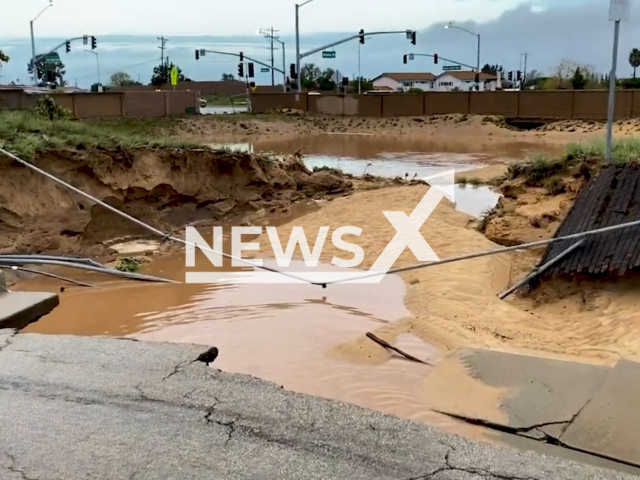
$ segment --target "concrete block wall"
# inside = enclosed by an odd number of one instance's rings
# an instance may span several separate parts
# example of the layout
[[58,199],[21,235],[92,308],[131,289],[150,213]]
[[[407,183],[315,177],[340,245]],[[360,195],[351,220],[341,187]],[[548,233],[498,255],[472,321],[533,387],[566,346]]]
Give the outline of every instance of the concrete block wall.
[[[336,116],[355,116],[386,117],[455,114],[501,115],[510,118],[535,119],[559,119],[604,120],[607,116],[608,91],[602,90],[586,91],[559,90],[555,91],[489,92],[431,92],[413,95],[399,94],[375,95],[352,95],[256,94],[252,95],[252,103],[254,114],[285,108],[297,108],[311,113]],[[640,93],[633,90],[617,91],[616,104],[616,119],[640,118]]]
[[[52,97],[58,104],[72,112],[75,118],[81,119],[94,118],[125,117],[146,117],[179,116],[199,112],[199,93],[194,91],[148,92],[134,92],[77,93],[51,93]],[[22,109],[31,109],[35,107],[40,94],[29,94],[22,91],[0,90],[0,108],[13,110]]]

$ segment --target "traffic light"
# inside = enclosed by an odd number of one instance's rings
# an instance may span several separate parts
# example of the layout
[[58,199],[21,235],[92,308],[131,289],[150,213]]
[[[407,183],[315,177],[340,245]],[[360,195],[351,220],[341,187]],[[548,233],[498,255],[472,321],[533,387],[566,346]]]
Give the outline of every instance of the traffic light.
[[361,44],[365,44],[365,33],[364,29],[361,29],[359,33],[359,40]]
[[480,80],[480,75],[481,74],[477,73],[475,75],[475,83],[478,84],[479,84]]
[[240,62],[243,62],[244,60],[244,56],[243,52],[240,52],[239,56],[240,60]]
[[291,64],[290,67],[290,78],[293,80],[297,80],[298,76],[296,70],[296,64]]
[[243,63],[239,63],[238,66],[238,76],[242,78],[243,76],[244,78],[244,65]]
[[517,79],[518,81],[522,81],[522,73],[521,71],[517,71]]
[[342,86],[346,86],[345,87],[349,86],[349,78],[345,76],[345,77],[342,78]]
[[200,59],[200,52],[197,48],[195,51],[195,59],[198,60]]
[[97,48],[97,40],[95,36],[92,36],[91,39],[91,49],[94,50]]
[[508,78],[509,82],[513,82],[513,71],[509,71],[508,74]]
[[249,83],[250,88],[255,89],[256,87],[256,83],[252,81],[252,82]]
[[405,54],[403,57],[403,63],[406,64],[408,63],[408,55]]
[[69,53],[71,50],[71,43],[72,42],[68,41],[65,43],[66,49],[66,53]]
[[254,78],[255,74],[254,63],[248,63],[248,77],[250,78]]
[[413,31],[415,32],[412,32],[411,43],[414,45],[418,44],[417,43],[417,32]]
[[438,64],[439,58],[438,54],[434,54],[433,56],[434,60],[434,64]]

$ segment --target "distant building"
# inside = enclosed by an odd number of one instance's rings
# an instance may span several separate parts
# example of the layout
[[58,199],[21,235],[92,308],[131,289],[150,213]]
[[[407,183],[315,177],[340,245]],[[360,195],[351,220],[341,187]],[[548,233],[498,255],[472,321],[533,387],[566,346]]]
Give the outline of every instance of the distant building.
[[[434,91],[469,91],[475,89],[476,81],[476,72],[472,71],[449,71],[443,73],[436,78]],[[497,89],[497,76],[490,74],[480,73],[479,91],[493,91]]]
[[405,92],[411,88],[418,89],[425,91],[432,91],[434,87],[434,82],[436,78],[434,74],[427,72],[421,72],[419,73],[384,73],[373,80],[374,91],[391,92]]
[[[384,73],[373,80],[374,87],[371,93],[402,93],[412,89],[418,89],[426,92],[433,91],[438,91],[442,92],[451,91],[469,91],[475,89],[475,81],[476,73],[473,71],[448,71],[437,76],[430,72],[410,73]],[[480,78],[479,91],[493,91],[497,89],[497,76],[480,72]]]

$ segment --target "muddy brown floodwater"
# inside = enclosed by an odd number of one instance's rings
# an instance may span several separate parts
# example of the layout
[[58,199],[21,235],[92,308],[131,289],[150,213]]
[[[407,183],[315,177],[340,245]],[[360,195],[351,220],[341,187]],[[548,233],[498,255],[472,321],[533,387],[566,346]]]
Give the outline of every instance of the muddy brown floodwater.
[[[384,325],[410,315],[404,304],[405,286],[400,276],[389,276],[377,285],[341,285],[325,289],[308,285],[156,285],[117,281],[108,283],[101,277],[73,272],[72,277],[99,284],[97,289],[68,288],[61,296],[61,306],[26,330],[33,333],[126,336],[152,341],[183,342],[217,346],[221,350],[215,366],[225,371],[248,374],[275,382],[290,390],[340,400],[406,418],[430,423],[454,432],[476,437],[484,436],[481,429],[460,423],[431,411],[429,407],[429,393],[423,390],[424,380],[433,368],[393,356],[383,363],[354,363],[330,353],[336,348]],[[247,144],[237,148],[289,153],[303,146],[309,166],[332,166],[354,174],[370,167],[370,173],[391,177],[408,173],[420,177],[450,168],[471,169],[483,165],[525,158],[530,152],[545,150],[545,145],[519,144],[494,146],[488,141],[472,149],[465,143],[441,144],[428,140],[381,139],[369,136],[330,135],[303,139],[294,145],[264,142],[254,146]],[[150,257],[152,261],[144,266],[143,272],[183,281],[186,271],[183,252],[170,255]],[[444,353],[411,334],[401,334],[395,342],[396,346],[435,365]],[[15,289],[59,291],[60,284],[50,279],[34,278],[18,285]],[[493,192],[467,190],[468,204],[495,201]],[[125,244],[120,251],[130,254],[154,245]],[[203,270],[204,254],[197,255],[198,270]],[[60,269],[60,274],[71,274]]]

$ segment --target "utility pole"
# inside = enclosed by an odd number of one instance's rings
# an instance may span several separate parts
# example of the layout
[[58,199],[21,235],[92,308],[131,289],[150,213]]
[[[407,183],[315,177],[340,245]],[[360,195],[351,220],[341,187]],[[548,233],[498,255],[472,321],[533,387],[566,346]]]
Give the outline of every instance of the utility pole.
[[159,37],[157,37],[157,38],[161,45],[157,48],[161,49],[161,65],[165,66],[164,65],[164,52],[166,47],[166,43],[170,40],[167,39],[163,36]]
[[299,19],[299,9],[304,6],[314,1],[315,0],[308,0],[300,4],[295,4],[295,17],[296,39],[296,64],[297,84],[297,88],[298,92],[302,92],[301,64],[300,42]]
[[275,73],[274,69],[275,65],[274,52],[274,29],[272,26],[270,29],[271,31],[270,40],[271,46],[270,44],[271,54],[271,70],[272,82],[272,86],[275,86]]
[[630,17],[630,0],[611,0],[610,7],[609,20],[615,22],[614,31],[613,51],[612,66],[610,76],[608,114],[606,143],[605,160],[608,162],[612,161],[613,137],[613,124],[615,117],[616,78],[619,42],[620,26],[621,21],[629,21]]

